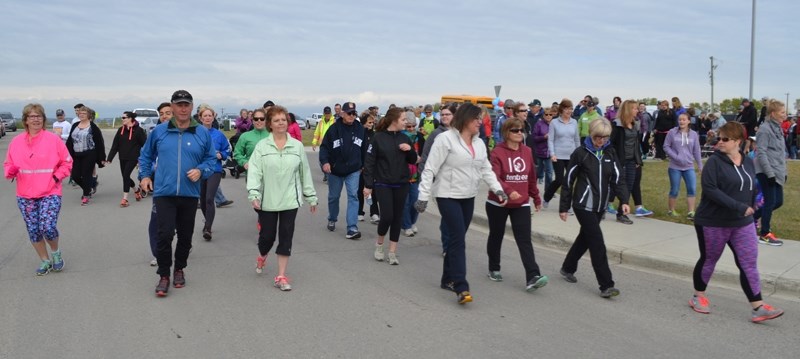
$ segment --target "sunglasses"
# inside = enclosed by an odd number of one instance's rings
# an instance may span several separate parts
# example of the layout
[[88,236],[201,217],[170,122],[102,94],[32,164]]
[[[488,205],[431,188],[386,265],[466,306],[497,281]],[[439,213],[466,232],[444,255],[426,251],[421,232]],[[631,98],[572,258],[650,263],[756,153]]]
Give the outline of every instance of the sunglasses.
[[357,112],[355,111],[349,111],[345,113],[352,116],[353,116],[357,114]]
[[732,139],[727,137],[716,137],[716,139],[717,141],[726,142],[732,141]]
[[121,117],[121,119],[127,119],[130,117]]
[[514,129],[510,129],[508,130],[512,133],[519,133],[523,132],[523,129],[519,128],[512,128]]
[[555,114],[549,113],[544,113],[543,116],[549,116],[551,117]]
[[266,118],[264,117],[255,117],[254,116],[253,121],[266,121]]

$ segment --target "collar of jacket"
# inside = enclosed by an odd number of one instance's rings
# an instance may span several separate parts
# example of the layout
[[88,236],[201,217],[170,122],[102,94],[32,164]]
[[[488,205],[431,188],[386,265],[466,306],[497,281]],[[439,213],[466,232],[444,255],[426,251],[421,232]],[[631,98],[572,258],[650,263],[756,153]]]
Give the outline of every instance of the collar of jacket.
[[[196,129],[199,124],[196,120],[192,119],[190,119],[189,126],[184,130],[190,133],[195,133]],[[173,118],[171,118],[168,124],[168,130],[180,130],[177,126],[176,120],[173,116]]]

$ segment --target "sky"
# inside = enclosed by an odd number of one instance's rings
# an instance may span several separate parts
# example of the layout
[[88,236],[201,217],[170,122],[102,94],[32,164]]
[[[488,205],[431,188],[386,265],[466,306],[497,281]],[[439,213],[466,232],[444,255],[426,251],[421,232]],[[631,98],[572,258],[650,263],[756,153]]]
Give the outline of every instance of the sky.
[[[588,93],[599,97],[601,106],[609,106],[612,98],[680,97],[683,102],[710,102],[710,55],[715,57],[715,100],[749,95],[751,0],[654,1],[650,0],[400,1],[238,1],[190,1],[0,0],[0,111],[10,111],[20,118],[22,107],[31,101],[43,104],[50,118],[58,107],[70,111],[78,101],[97,110],[100,117],[114,117],[131,108],[155,108],[176,90],[185,89],[193,94],[196,103],[208,103],[219,112],[237,112],[242,108],[257,108],[269,99],[304,117],[341,101],[355,101],[359,110],[375,104],[385,110],[389,104],[418,105],[437,102],[443,94],[468,94],[494,97],[494,85],[502,85],[500,97],[529,102],[535,98],[547,104],[565,97],[576,101]],[[767,96],[784,100],[788,91],[793,113],[795,98],[800,97],[799,46],[792,41],[800,0],[761,0],[757,1],[754,98]]]

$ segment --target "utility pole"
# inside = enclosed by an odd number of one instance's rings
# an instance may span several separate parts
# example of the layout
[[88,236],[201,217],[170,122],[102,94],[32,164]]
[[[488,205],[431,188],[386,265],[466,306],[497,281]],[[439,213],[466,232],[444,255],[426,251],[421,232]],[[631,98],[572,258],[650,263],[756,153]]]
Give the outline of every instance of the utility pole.
[[753,96],[753,88],[754,66],[754,57],[755,37],[756,15],[756,0],[752,0],[752,13],[751,36],[751,43],[750,66],[749,91],[749,98],[752,102]]
[[789,97],[790,93],[788,91],[786,94],[786,103],[785,108],[787,113],[789,113]]
[[710,77],[711,93],[711,108],[709,113],[713,113],[714,111],[714,71],[717,67],[718,66],[714,64],[714,58],[712,55],[710,58],[711,64],[711,68],[709,73]]

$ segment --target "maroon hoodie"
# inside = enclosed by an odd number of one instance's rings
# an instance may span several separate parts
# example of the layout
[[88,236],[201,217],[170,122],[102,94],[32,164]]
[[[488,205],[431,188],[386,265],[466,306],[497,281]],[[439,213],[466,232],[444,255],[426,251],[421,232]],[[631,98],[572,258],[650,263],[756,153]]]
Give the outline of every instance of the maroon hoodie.
[[[535,207],[541,205],[541,200],[537,184],[536,171],[531,148],[521,143],[517,150],[513,150],[504,142],[496,146],[490,155],[490,160],[493,170],[505,193],[510,196],[511,192],[517,191],[521,196],[518,200],[509,200],[505,207],[510,208],[517,208],[529,203],[530,198],[533,198]],[[487,199],[498,203],[501,202],[497,196],[490,192]]]

